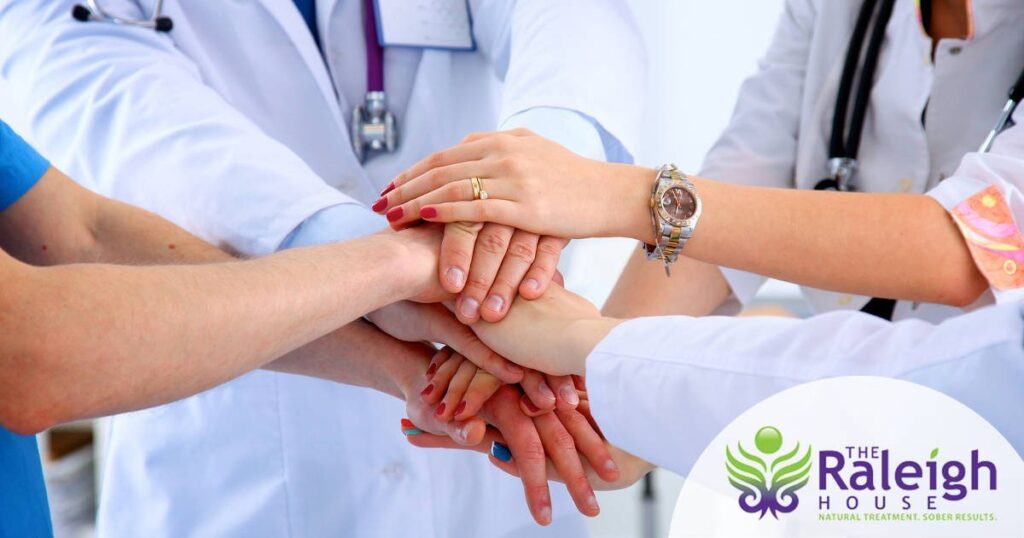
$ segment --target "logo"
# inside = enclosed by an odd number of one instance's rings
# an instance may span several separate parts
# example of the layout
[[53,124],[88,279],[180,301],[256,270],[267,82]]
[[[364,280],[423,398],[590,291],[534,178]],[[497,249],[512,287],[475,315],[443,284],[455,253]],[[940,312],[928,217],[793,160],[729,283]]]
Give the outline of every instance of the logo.
[[773,426],[764,426],[758,430],[754,437],[754,445],[760,454],[756,455],[744,449],[742,443],[737,443],[737,455],[733,454],[729,446],[726,447],[726,465],[729,483],[740,491],[739,506],[747,513],[760,513],[759,519],[770,513],[777,520],[779,513],[790,513],[800,504],[796,492],[809,482],[811,467],[811,446],[802,452],[799,442],[788,452],[775,456],[783,446],[783,438],[781,432]]

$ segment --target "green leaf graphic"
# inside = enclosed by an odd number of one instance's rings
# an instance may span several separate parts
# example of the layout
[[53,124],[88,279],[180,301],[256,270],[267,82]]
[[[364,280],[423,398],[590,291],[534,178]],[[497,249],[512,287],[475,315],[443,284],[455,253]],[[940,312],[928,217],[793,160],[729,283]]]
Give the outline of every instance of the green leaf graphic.
[[757,469],[741,461],[733,456],[728,446],[726,449],[726,465],[727,471],[731,478],[744,483],[749,484],[755,487],[763,487],[765,483],[765,476]]
[[930,459],[934,459],[937,457],[939,450],[937,447],[932,450],[930,455]]

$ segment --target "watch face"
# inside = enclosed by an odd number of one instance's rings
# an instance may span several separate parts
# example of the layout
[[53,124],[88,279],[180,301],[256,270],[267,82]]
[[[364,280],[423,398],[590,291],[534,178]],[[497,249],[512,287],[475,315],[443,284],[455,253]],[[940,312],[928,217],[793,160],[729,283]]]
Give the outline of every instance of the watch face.
[[661,203],[664,210],[670,218],[682,221],[692,218],[696,210],[696,202],[693,196],[687,189],[680,187],[673,187],[666,190],[662,196]]

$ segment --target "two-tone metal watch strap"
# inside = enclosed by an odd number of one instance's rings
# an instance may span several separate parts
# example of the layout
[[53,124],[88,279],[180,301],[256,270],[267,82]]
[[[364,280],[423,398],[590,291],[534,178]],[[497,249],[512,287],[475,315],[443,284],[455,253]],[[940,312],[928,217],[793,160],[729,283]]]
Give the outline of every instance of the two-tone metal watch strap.
[[665,221],[659,216],[658,210],[660,202],[658,195],[664,182],[668,182],[672,184],[685,185],[687,182],[685,176],[674,164],[667,164],[659,168],[652,190],[650,205],[654,235],[656,239],[656,245],[642,244],[649,260],[661,259],[664,263],[667,275],[671,275],[669,266],[676,261],[692,230],[688,230]]

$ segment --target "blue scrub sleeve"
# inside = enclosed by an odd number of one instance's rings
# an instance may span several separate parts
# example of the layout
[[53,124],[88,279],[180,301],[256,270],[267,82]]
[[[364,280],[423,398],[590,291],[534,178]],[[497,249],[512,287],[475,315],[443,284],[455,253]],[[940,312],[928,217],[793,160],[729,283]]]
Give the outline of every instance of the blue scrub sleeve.
[[0,120],[0,211],[4,211],[16,202],[36,184],[49,167],[50,163],[37,152],[19,136],[4,122]]

